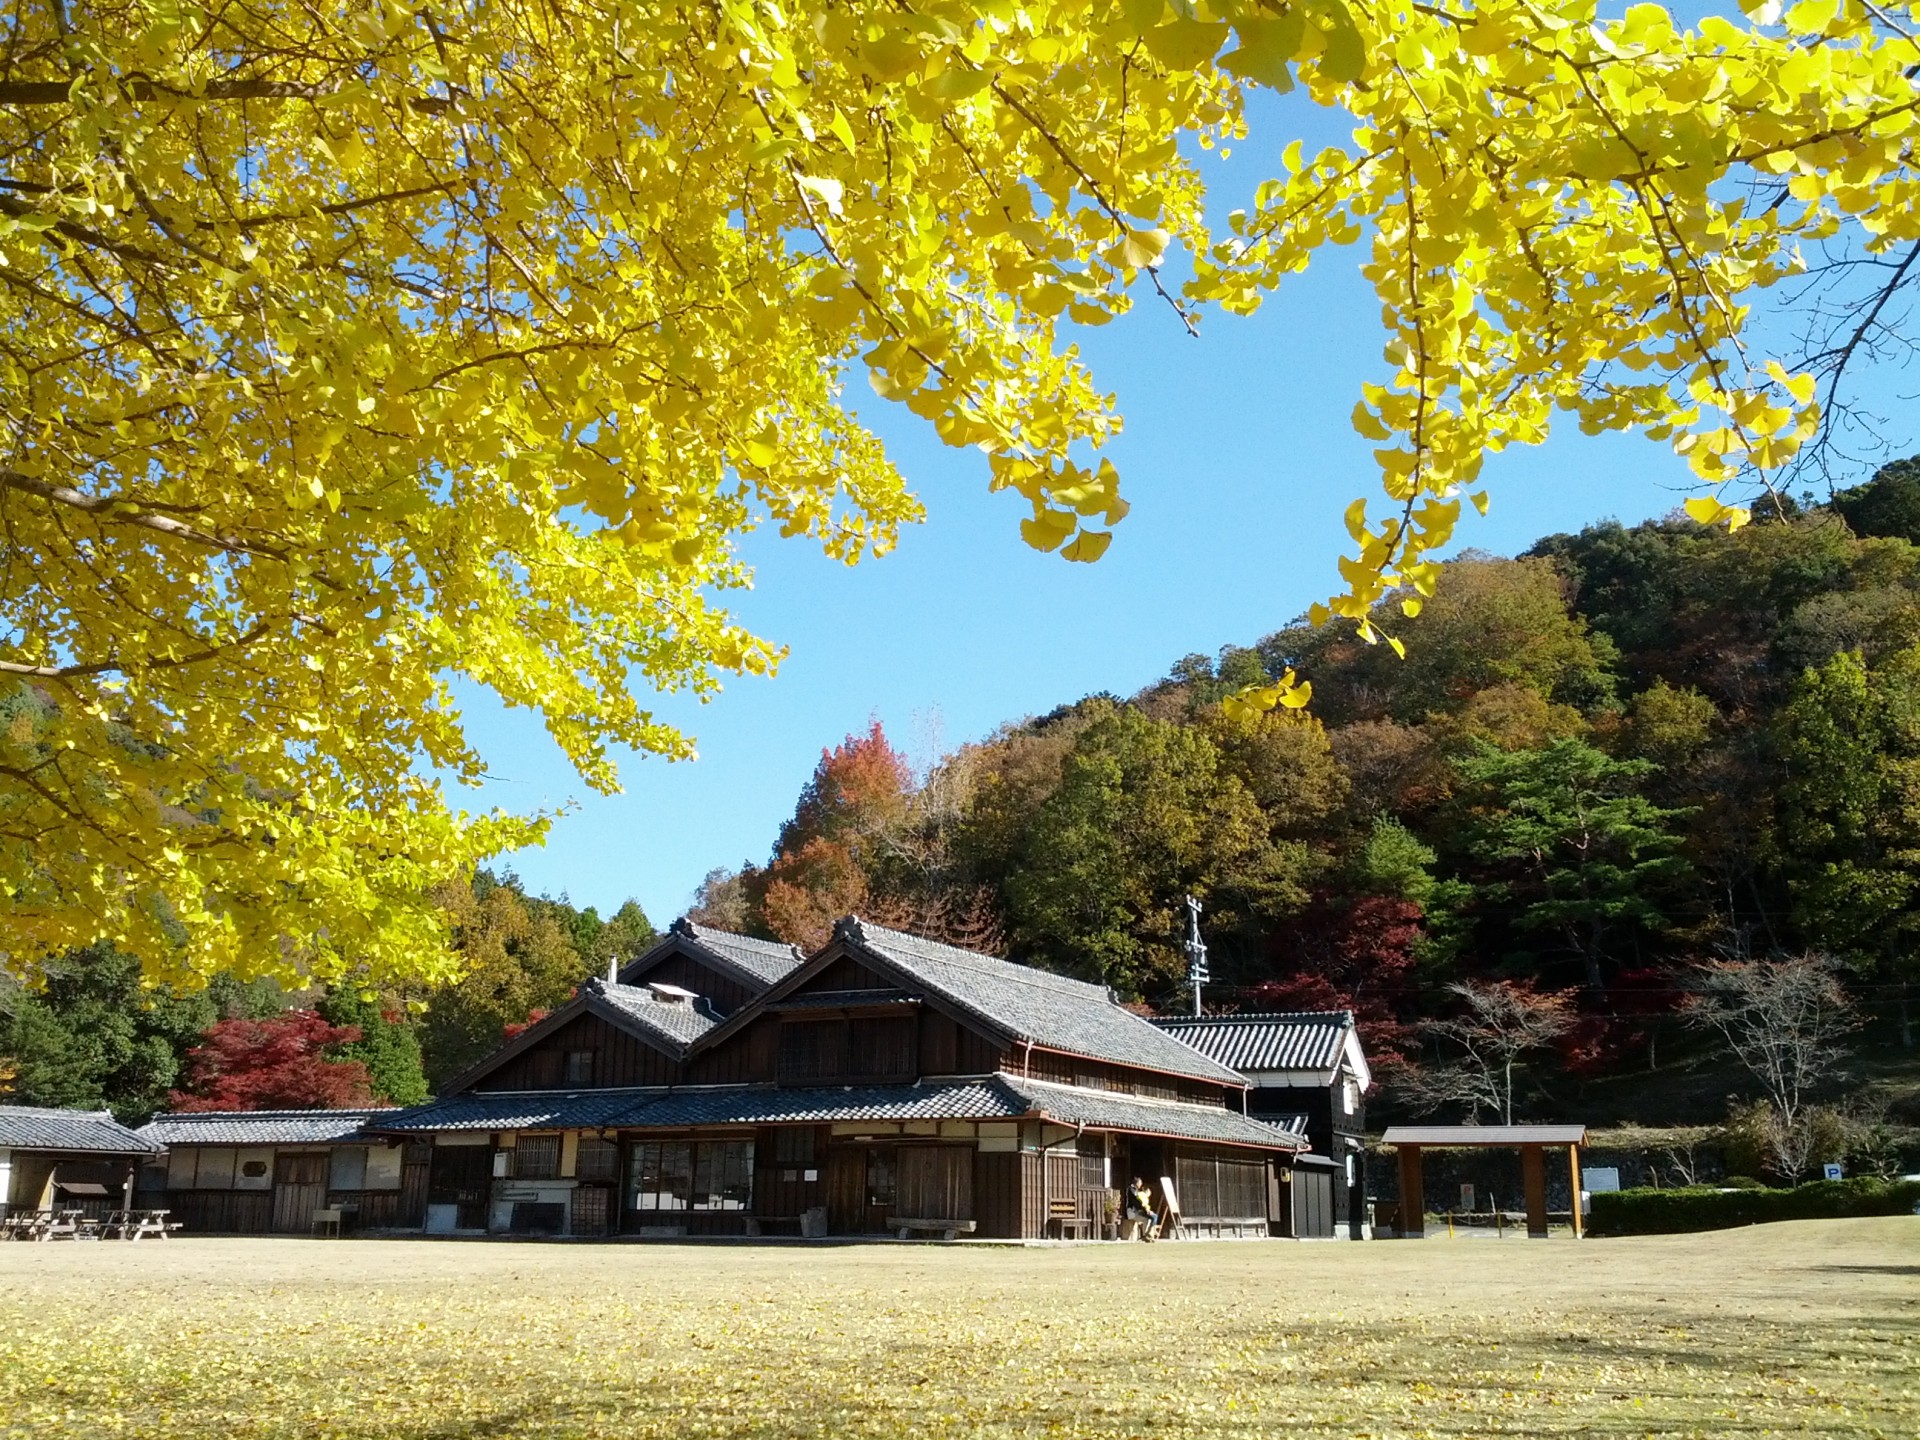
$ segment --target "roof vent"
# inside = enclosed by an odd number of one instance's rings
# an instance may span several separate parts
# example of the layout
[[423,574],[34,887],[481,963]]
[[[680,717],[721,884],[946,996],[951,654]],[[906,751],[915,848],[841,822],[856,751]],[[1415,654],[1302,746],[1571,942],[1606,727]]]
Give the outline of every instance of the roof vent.
[[664,1004],[689,1005],[699,998],[696,992],[666,982],[649,982],[647,988],[652,994],[655,1001]]

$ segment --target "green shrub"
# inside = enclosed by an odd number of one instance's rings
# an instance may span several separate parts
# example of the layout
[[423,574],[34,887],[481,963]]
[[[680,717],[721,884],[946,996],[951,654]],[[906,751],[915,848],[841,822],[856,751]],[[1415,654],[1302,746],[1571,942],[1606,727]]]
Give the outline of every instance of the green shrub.
[[1691,1187],[1661,1190],[1645,1188],[1593,1195],[1590,1233],[1607,1236],[1693,1232],[1786,1220],[1905,1214],[1920,1206],[1920,1181],[1887,1181],[1869,1176],[1842,1180],[1813,1182],[1789,1189]]
[[1721,1180],[1719,1188],[1739,1190],[1763,1190],[1771,1188],[1762,1181],[1748,1175],[1733,1175]]

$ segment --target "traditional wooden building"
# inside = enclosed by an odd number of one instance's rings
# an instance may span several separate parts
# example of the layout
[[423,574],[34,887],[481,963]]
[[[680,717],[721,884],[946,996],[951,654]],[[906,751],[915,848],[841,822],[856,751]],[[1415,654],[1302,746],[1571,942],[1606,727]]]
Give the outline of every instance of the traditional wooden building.
[[[383,1136],[401,1154],[402,1190],[420,1202],[390,1212],[433,1233],[566,1235],[957,1234],[1010,1238],[1099,1235],[1109,1229],[1129,1176],[1169,1182],[1187,1234],[1263,1236],[1292,1224],[1282,1185],[1304,1136],[1246,1113],[1247,1079],[1121,1007],[1103,988],[847,918],[813,956],[684,923],[608,980],[597,980],[458,1079],[432,1104],[359,1116],[329,1144],[373,1148]],[[173,1154],[214,1133],[238,1155],[243,1130],[193,1131],[201,1116],[158,1121]]]
[[341,1210],[345,1229],[419,1229],[424,1225],[429,1152],[424,1145],[410,1145],[369,1127],[384,1112],[368,1110],[285,1111],[180,1113],[158,1117],[137,1133],[163,1154],[140,1174],[139,1204],[168,1209],[188,1233],[309,1234],[322,1210]]
[[1295,1223],[1299,1233],[1332,1235],[1338,1229],[1361,1239],[1366,1209],[1364,1151],[1365,1097],[1373,1081],[1351,1011],[1240,1014],[1156,1019],[1151,1023],[1240,1074],[1249,1083],[1248,1113],[1308,1137],[1312,1151],[1330,1164],[1301,1164],[1296,1206],[1303,1217]]
[[95,1217],[133,1205],[135,1171],[156,1151],[151,1141],[115,1121],[109,1112],[6,1105],[0,1107],[0,1219],[12,1213],[75,1208]]
[[733,1009],[698,991],[710,979],[696,968],[739,939],[691,928],[621,971],[622,982],[597,982],[465,1077],[435,1104],[381,1118],[387,1130],[434,1140],[429,1213],[452,1229],[579,1234],[960,1233],[1013,1238],[1100,1233],[1129,1175],[1170,1179],[1190,1232],[1266,1235],[1283,1166],[1304,1140],[1243,1113],[1244,1079],[1125,1010],[1102,988],[850,919],[804,964],[759,952],[786,972]]

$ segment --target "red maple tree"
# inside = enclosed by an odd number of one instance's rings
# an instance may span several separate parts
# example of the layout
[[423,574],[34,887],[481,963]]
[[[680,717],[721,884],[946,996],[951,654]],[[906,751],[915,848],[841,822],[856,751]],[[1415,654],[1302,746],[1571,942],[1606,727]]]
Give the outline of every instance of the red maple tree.
[[869,895],[865,859],[870,847],[906,816],[913,789],[913,772],[905,757],[891,747],[877,719],[865,735],[849,735],[840,746],[825,751],[797,804],[794,816],[782,826],[772,863],[752,877],[763,922],[778,938],[810,950],[825,942],[837,917],[859,910]]
[[261,1019],[229,1019],[206,1030],[201,1043],[186,1054],[186,1088],[169,1092],[171,1109],[186,1112],[348,1108],[365,1107],[375,1103],[366,1066],[360,1062],[327,1059],[326,1050],[361,1039],[359,1026],[334,1026],[312,1010],[292,1010]]
[[1348,903],[1319,894],[1304,913],[1275,936],[1275,960],[1280,976],[1252,988],[1248,995],[1249,1008],[1264,1011],[1302,1011],[1351,1010],[1362,1024],[1369,1057],[1390,1061],[1400,1057],[1412,1041],[1411,1028],[1404,1017],[1410,1007],[1418,1009],[1414,975],[1424,913],[1416,902],[1395,897],[1364,894]]

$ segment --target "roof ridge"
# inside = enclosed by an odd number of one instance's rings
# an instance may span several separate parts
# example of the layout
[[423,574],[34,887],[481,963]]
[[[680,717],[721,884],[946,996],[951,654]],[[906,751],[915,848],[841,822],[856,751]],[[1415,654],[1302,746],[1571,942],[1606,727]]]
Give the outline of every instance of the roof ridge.
[[1287,1020],[1335,1020],[1352,1023],[1354,1013],[1350,1010],[1329,1010],[1323,1011],[1267,1012],[1238,1012],[1229,1014],[1200,1016],[1160,1016],[1148,1017],[1155,1025],[1192,1025]]
[[985,954],[852,917],[857,922],[861,936],[877,932],[884,937],[895,937],[933,948],[959,958],[957,963],[984,962],[991,967],[1004,967],[1014,973],[1009,978],[1019,983],[1031,983],[1046,986],[1068,986],[1087,991],[1104,1001],[1112,1000],[1108,987],[1003,957]]

